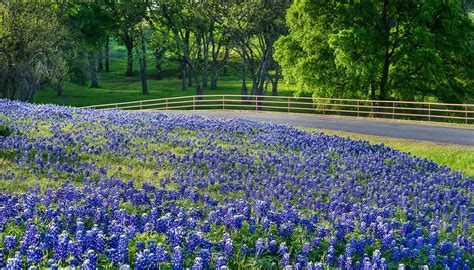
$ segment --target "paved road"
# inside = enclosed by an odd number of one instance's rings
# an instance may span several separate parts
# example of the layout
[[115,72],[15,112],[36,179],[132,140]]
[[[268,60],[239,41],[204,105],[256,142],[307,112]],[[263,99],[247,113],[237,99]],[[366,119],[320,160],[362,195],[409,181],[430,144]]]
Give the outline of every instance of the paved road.
[[405,123],[386,121],[382,121],[347,118],[343,118],[295,114],[271,113],[245,112],[219,111],[196,111],[192,112],[188,111],[169,111],[169,113],[174,113],[195,114],[220,118],[242,118],[256,121],[287,125],[297,127],[305,127],[326,129],[365,134],[398,138],[428,141],[434,142],[474,146],[474,129],[445,127],[446,126],[419,125],[410,123]]

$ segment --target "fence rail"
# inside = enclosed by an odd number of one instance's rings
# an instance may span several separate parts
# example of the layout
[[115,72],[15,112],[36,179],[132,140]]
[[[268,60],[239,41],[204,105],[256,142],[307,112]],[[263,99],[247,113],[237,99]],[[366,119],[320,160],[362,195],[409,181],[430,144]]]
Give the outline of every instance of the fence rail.
[[163,110],[241,110],[272,111],[294,113],[301,113],[378,118],[440,122],[460,123],[468,125],[474,124],[474,104],[461,104],[426,102],[374,100],[328,98],[295,97],[287,96],[266,96],[244,95],[207,95],[195,96],[185,96],[115,103],[95,105],[84,107],[93,109],[150,110],[156,111]]

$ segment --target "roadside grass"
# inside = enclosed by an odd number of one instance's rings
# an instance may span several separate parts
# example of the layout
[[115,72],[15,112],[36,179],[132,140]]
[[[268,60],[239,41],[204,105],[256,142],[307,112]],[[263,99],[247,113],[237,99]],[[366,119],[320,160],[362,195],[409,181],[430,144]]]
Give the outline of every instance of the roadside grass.
[[426,158],[434,161],[440,165],[445,165],[451,168],[451,169],[459,171],[468,176],[474,177],[474,147],[430,142],[395,138],[369,135],[322,129],[312,128],[299,128],[308,132],[322,132],[328,135],[334,135],[351,138],[351,139],[368,141],[373,144],[383,144],[397,150],[404,152],[408,152],[413,155],[422,158]]

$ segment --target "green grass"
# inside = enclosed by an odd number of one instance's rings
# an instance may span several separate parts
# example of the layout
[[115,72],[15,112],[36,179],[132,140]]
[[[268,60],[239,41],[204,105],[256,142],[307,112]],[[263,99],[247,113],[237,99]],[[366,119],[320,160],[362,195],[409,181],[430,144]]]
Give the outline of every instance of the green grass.
[[[154,72],[154,60],[149,59],[147,68],[149,95],[142,95],[141,81],[139,75],[139,66],[137,61],[134,62],[134,76],[128,77],[125,76],[126,66],[126,59],[124,56],[124,49],[120,46],[114,45],[110,63],[110,72],[100,72],[98,75],[100,88],[89,88],[90,81],[83,85],[72,83],[65,83],[63,96],[58,97],[53,89],[49,87],[40,90],[35,97],[34,103],[48,103],[72,106],[83,106],[151,99],[181,96],[188,96],[197,94],[194,85],[190,87],[185,91],[181,90],[181,81],[177,76],[178,70],[177,63],[168,61],[164,64],[163,69],[170,74],[160,81],[153,78]],[[239,64],[236,62],[229,67],[229,76],[220,76],[218,82],[218,89],[213,90],[204,87],[204,94],[240,94],[241,80],[238,69]],[[292,85],[281,82],[279,85],[279,94],[284,96],[293,95],[294,90],[291,90]],[[250,91],[251,82],[247,81],[247,86]],[[210,73],[208,84],[210,85]]]
[[353,133],[338,131],[320,129],[310,128],[300,128],[306,131],[310,132],[314,131],[318,132],[322,132],[329,135],[336,135],[344,137],[349,137],[356,140],[366,140],[373,144],[383,144],[390,147],[404,152],[408,152],[415,156],[432,160],[441,165],[445,165],[451,168],[471,177],[474,177],[474,147],[438,143],[394,138],[381,136],[377,136]]

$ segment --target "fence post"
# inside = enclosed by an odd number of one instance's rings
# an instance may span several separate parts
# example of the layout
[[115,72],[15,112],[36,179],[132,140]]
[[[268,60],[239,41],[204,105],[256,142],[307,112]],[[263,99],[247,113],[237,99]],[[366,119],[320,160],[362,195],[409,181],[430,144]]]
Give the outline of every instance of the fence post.
[[165,101],[165,108],[167,111],[168,107],[168,98],[166,98]]
[[118,104],[115,104],[115,108],[118,109]]
[[195,102],[196,98],[197,97],[193,96],[193,110],[196,110]]
[[465,105],[465,124],[468,124],[468,107],[469,106]]
[[430,123],[431,119],[431,104],[428,104],[428,120]]
[[290,98],[289,96],[287,102],[289,103],[287,104],[288,112],[290,112],[291,111]]
[[222,97],[222,109],[225,110],[225,98],[223,94]]
[[255,96],[255,109],[257,112],[258,108],[258,98],[259,97]]
[[392,119],[394,119],[395,115],[395,103],[393,100],[392,105]]
[[357,100],[357,117],[360,117],[359,106],[360,102],[359,104],[359,100]]
[[140,102],[140,110],[142,110],[143,109],[142,102],[141,100]]

